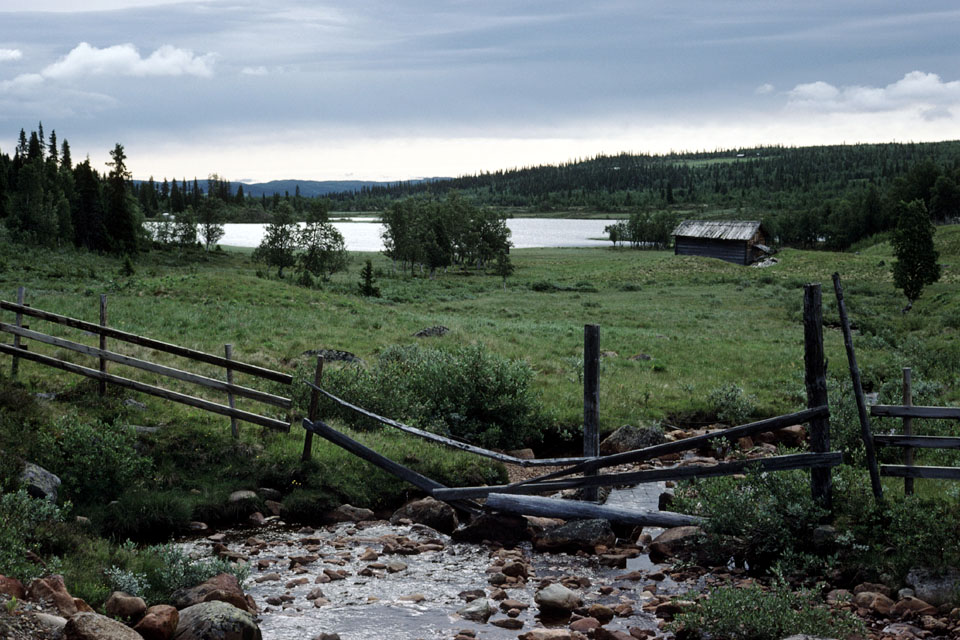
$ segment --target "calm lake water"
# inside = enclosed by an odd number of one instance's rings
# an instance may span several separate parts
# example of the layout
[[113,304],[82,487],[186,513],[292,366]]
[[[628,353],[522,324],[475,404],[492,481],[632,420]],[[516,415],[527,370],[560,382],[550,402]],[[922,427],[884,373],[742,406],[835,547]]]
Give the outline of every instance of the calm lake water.
[[[592,220],[537,218],[507,219],[507,225],[511,232],[511,240],[515,248],[570,247],[609,246],[610,242],[605,239],[604,227],[610,224],[611,220]],[[384,226],[377,222],[334,222],[334,226],[343,234],[347,250],[354,251],[378,252],[384,249],[381,236]],[[225,224],[225,236],[219,241],[223,246],[256,247],[260,244],[265,224]]]

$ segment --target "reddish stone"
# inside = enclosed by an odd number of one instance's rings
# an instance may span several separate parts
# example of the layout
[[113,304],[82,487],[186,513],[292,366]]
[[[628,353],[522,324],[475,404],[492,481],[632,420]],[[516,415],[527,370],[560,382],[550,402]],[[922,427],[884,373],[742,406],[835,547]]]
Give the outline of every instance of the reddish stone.
[[179,613],[175,607],[168,605],[156,605],[146,610],[144,617],[132,628],[146,640],[169,640],[176,630],[179,620]]
[[0,575],[0,593],[5,594],[18,599],[19,600],[24,600],[26,593],[26,589],[20,580],[13,578]]
[[51,603],[63,617],[69,618],[79,611],[73,597],[67,591],[62,576],[55,575],[45,578],[39,578],[32,581],[27,590],[27,598],[34,601],[43,601]]

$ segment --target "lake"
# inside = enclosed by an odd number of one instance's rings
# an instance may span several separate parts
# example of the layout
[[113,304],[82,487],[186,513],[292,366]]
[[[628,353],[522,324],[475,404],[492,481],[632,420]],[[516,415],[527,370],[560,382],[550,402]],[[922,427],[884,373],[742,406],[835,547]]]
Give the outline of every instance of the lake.
[[[518,218],[506,220],[511,233],[511,241],[515,248],[572,247],[610,246],[610,241],[605,239],[604,227],[611,224],[611,220],[557,219],[550,218]],[[347,222],[334,222],[334,226],[343,234],[347,249],[351,251],[376,252],[384,250],[381,236],[384,226],[378,222],[351,221]],[[224,224],[225,234],[219,243],[226,246],[257,247],[262,239],[265,224]]]

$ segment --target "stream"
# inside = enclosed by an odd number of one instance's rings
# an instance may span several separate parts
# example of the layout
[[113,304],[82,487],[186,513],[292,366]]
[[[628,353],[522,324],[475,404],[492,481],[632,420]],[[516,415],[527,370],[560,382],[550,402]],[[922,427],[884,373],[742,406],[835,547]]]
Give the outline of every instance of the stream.
[[[414,639],[451,639],[463,630],[472,631],[477,639],[512,639],[537,626],[567,627],[569,620],[541,620],[534,596],[542,579],[553,578],[582,593],[584,607],[599,603],[619,612],[604,628],[625,631],[634,627],[660,637],[655,616],[642,610],[643,603],[652,598],[647,588],[661,595],[684,591],[644,554],[628,559],[626,567],[602,566],[596,555],[538,552],[526,542],[511,550],[458,542],[423,525],[391,525],[383,520],[295,530],[276,522],[262,528],[236,530],[183,544],[194,555],[209,555],[217,542],[248,559],[252,573],[242,586],[256,600],[264,640],[297,640],[313,638],[323,633],[337,633],[342,640],[365,640],[369,638]],[[496,611],[488,622],[472,622],[457,614],[467,603],[465,591],[482,590],[486,599],[497,593],[490,576],[505,577],[491,566],[521,561],[530,568],[527,580],[501,585],[507,598],[527,606],[490,600]],[[655,509],[662,484],[613,491],[606,504]],[[644,579],[624,579],[630,571],[645,574]],[[504,622],[509,604],[514,622]],[[645,528],[644,532],[656,537],[660,530]],[[499,622],[515,628],[501,628],[493,623]]]

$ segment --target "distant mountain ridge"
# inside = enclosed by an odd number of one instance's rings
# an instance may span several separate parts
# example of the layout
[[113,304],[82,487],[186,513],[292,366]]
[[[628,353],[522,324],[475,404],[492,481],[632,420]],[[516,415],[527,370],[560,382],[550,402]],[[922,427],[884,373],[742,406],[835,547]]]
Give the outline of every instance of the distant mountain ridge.
[[[388,188],[402,184],[415,185],[424,183],[451,180],[447,177],[433,177],[401,181],[330,180],[323,181],[287,179],[256,183],[231,182],[233,193],[242,183],[245,196],[260,197],[264,195],[271,197],[274,193],[294,195],[299,185],[301,196],[309,198],[337,193],[359,192],[366,188],[372,188],[377,187]],[[197,182],[202,192],[206,192],[207,180],[198,178]],[[139,185],[148,181],[139,179],[132,181]],[[163,179],[158,180],[154,182],[159,186]],[[192,185],[192,180],[188,180],[188,185]]]

